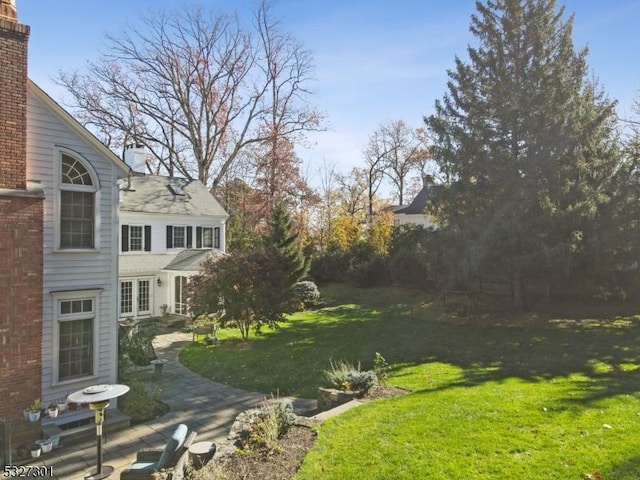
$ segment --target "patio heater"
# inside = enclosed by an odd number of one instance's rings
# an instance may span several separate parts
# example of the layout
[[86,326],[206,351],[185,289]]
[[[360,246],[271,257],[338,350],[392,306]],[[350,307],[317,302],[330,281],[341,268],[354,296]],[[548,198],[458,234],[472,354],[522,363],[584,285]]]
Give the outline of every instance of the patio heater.
[[97,467],[95,471],[92,471],[84,475],[84,480],[100,480],[109,477],[114,470],[112,466],[102,466],[102,427],[104,420],[105,410],[109,405],[109,400],[116,398],[124,394],[129,390],[129,386],[118,384],[97,384],[75,392],[69,395],[69,401],[76,403],[89,403],[90,407],[95,413],[95,417],[97,444]]

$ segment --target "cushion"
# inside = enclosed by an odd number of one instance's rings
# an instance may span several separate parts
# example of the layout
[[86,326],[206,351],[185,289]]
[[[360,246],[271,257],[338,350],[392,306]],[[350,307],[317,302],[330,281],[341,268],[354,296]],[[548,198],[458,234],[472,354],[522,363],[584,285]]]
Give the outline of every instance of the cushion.
[[130,470],[149,471],[155,471],[156,469],[156,463],[150,462],[134,462],[129,468]]
[[158,470],[169,467],[171,462],[177,451],[181,448],[185,441],[188,433],[188,427],[184,424],[180,424],[176,429],[172,436],[168,441],[156,465]]

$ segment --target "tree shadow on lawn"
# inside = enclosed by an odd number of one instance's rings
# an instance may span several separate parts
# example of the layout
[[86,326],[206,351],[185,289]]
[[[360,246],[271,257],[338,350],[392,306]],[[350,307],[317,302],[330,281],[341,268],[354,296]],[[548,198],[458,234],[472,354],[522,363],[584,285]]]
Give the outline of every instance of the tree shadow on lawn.
[[464,370],[463,378],[455,382],[455,386],[470,385],[516,377],[530,381],[540,381],[577,374],[582,374],[590,379],[590,386],[572,397],[574,401],[587,402],[619,394],[637,392],[640,385],[640,316],[593,318],[562,318],[546,313],[508,314],[486,314],[460,318],[444,314],[439,305],[423,301],[415,304],[400,303],[372,308],[365,304],[354,304],[332,307],[316,312],[322,316],[329,316],[330,320],[294,322],[285,334],[290,337],[290,348],[305,357],[310,347],[317,352],[330,352],[333,359],[343,358],[363,362],[363,367],[370,368],[375,352],[379,352],[391,363],[412,363],[441,362],[456,366]]

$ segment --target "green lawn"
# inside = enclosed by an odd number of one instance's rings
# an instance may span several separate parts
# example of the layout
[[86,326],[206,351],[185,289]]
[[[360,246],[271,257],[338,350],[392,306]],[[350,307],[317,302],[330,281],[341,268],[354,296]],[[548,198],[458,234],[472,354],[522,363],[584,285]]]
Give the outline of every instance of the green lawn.
[[550,315],[478,315],[467,318],[448,317],[422,293],[397,289],[354,289],[340,285],[325,290],[327,305],[321,310],[294,315],[279,331],[268,331],[245,345],[234,332],[225,331],[218,346],[191,345],[180,356],[189,367],[218,381],[255,390],[312,397],[331,358],[358,361],[369,367],[377,350],[394,366],[390,384],[410,389],[413,393],[399,398],[372,402],[322,424],[316,444],[296,478],[301,479],[580,479],[640,479],[640,368],[640,315],[617,318],[567,318]]

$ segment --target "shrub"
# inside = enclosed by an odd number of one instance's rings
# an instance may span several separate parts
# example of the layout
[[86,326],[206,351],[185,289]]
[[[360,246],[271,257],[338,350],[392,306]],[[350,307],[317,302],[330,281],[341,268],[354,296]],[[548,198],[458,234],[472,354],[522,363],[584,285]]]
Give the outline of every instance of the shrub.
[[270,451],[279,451],[280,449],[278,441],[279,435],[278,421],[275,409],[271,408],[265,408],[260,414],[250,433],[248,441],[248,446],[251,448],[264,448]]
[[149,365],[150,361],[156,358],[152,343],[155,333],[151,328],[147,330],[139,330],[133,333],[129,338],[125,338],[122,345],[121,352],[127,356],[134,365],[143,366]]
[[349,278],[350,282],[359,287],[386,286],[390,284],[390,277],[386,259],[378,254],[366,260],[353,266],[349,272]]
[[296,416],[293,410],[293,404],[289,401],[278,401],[271,403],[271,408],[275,409],[275,414],[277,419],[278,429],[278,433],[279,437],[285,434],[291,427],[295,425],[296,421]]
[[185,479],[190,480],[224,480],[228,478],[222,466],[217,461],[210,461],[199,470],[195,469],[190,463],[185,468]]
[[334,251],[329,251],[313,259],[311,265],[309,274],[316,280],[321,282],[342,281],[346,281],[346,272],[351,262],[349,253]]
[[163,403],[159,401],[160,391],[159,386],[150,390],[140,382],[134,382],[130,384],[130,389],[122,399],[122,407],[124,412],[131,417],[132,422],[139,423],[156,418],[166,412],[167,408]]
[[394,284],[416,288],[423,288],[433,286],[430,277],[430,273],[427,265],[424,256],[414,251],[399,251],[390,256],[388,263],[391,280]]
[[385,385],[388,378],[389,366],[385,358],[378,352],[376,352],[374,358],[374,371],[378,380],[381,385]]
[[296,283],[292,286],[292,290],[294,297],[294,301],[301,305],[303,310],[304,309],[318,305],[320,297],[320,293],[316,284],[311,281],[302,281]]
[[357,391],[364,393],[377,383],[377,378],[374,371],[362,371],[359,363],[357,366],[345,361],[340,361],[336,362],[330,361],[330,369],[324,372],[325,378],[331,387],[348,391]]
[[293,411],[293,407],[290,401],[281,401],[280,400],[264,400],[260,409],[254,412],[253,426],[248,439],[248,447],[264,448],[270,451],[279,451],[278,439],[288,431],[296,423],[296,416]]

